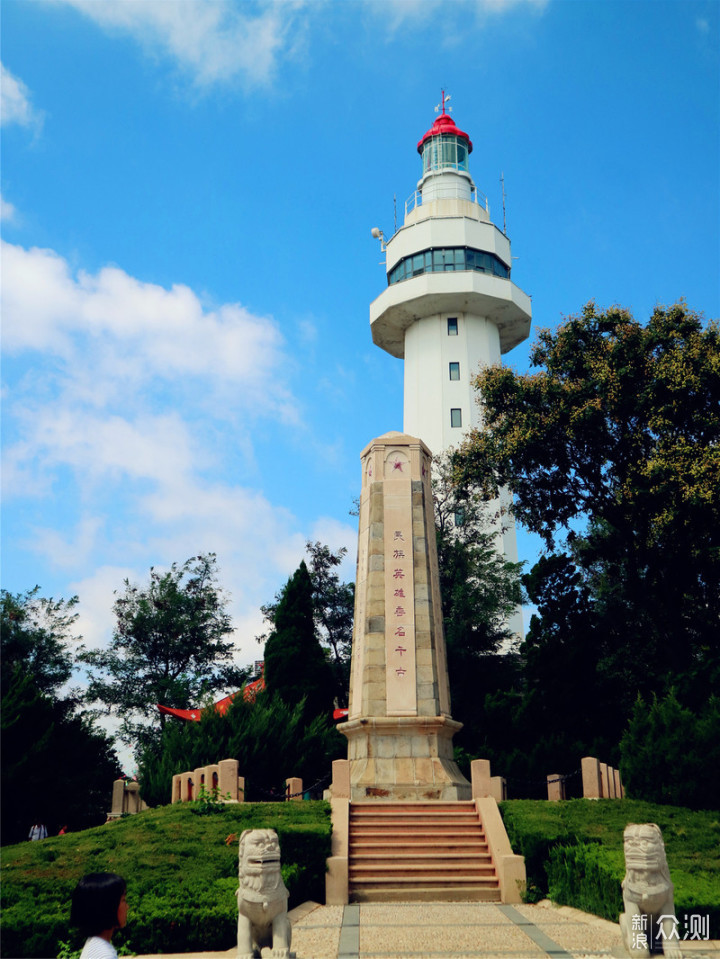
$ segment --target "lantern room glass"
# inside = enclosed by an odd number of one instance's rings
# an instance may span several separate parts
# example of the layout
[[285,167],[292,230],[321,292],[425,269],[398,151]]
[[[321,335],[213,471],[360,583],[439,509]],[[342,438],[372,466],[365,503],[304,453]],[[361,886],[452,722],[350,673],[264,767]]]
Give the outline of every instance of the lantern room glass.
[[432,137],[425,142],[422,150],[423,172],[428,174],[431,170],[450,169],[468,171],[468,148],[465,140],[454,135],[445,134]]

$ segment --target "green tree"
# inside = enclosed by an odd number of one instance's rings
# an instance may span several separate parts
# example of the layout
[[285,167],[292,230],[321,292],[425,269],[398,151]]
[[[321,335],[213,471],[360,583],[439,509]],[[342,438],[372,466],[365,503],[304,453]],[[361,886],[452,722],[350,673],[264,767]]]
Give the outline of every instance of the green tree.
[[143,797],[152,805],[169,803],[172,775],[229,758],[238,759],[240,774],[245,777],[246,799],[259,802],[274,794],[281,795],[285,779],[291,776],[301,776],[305,788],[329,779],[332,760],[346,755],[346,743],[327,716],[317,716],[308,722],[302,702],[292,706],[265,691],[252,704],[237,696],[224,716],[211,709],[205,711],[200,722],[171,721],[165,726],[160,741],[146,748],[140,756],[139,775]]
[[654,695],[649,703],[639,696],[621,742],[621,769],[626,790],[631,798],[696,808],[717,809],[720,792],[720,700],[714,695],[696,710],[681,706],[672,688],[663,698]]
[[121,720],[119,736],[125,743],[134,744],[157,736],[167,717],[157,712],[157,703],[182,709],[197,704],[215,692],[240,688],[247,674],[233,663],[232,623],[227,610],[227,597],[217,584],[216,554],[210,553],[191,558],[181,565],[174,563],[166,573],[151,568],[149,585],[142,589],[127,580],[114,605],[116,624],[111,642],[106,649],[87,651],[81,657],[90,672],[88,700],[104,704],[104,711],[117,714]]
[[66,824],[72,829],[101,824],[105,819],[111,796],[112,782],[120,770],[109,736],[94,727],[89,717],[80,711],[78,700],[71,695],[60,697],[60,688],[70,680],[74,663],[71,644],[81,640],[75,633],[77,596],[68,601],[42,598],[37,587],[20,594],[2,593],[0,626],[2,637],[2,736],[1,771],[3,790],[1,832],[3,844],[25,840],[32,822],[44,822],[51,832]]
[[268,691],[292,707],[305,700],[305,715],[310,718],[331,713],[333,702],[333,678],[330,666],[316,634],[313,598],[313,586],[306,563],[303,561],[283,589],[274,612],[274,628],[265,645],[265,680]]
[[[329,652],[334,679],[334,695],[339,706],[347,706],[354,609],[354,583],[342,582],[337,571],[347,554],[347,549],[343,547],[334,552],[326,545],[319,542],[307,541],[308,569],[312,585],[313,615],[316,633],[322,646]],[[273,602],[262,607],[263,616],[272,627],[275,623],[277,611],[282,594],[281,590]],[[258,641],[266,643],[268,634],[258,637]]]
[[40,691],[32,676],[16,668],[12,672],[3,700],[2,719],[2,774],[3,792],[2,815],[2,843],[6,844],[25,840],[32,822],[43,822],[51,834],[64,825],[74,830],[103,824],[110,806],[113,780],[120,774],[120,767],[109,736],[95,727],[88,716],[77,712],[77,702],[71,699],[57,699]]
[[506,561],[497,551],[497,540],[488,506],[473,485],[457,486],[453,481],[450,463],[446,458],[435,458],[433,474],[433,489],[438,559],[453,716],[464,723],[464,728],[457,738],[457,745],[472,755],[487,747],[483,704],[486,696],[505,686],[516,671],[516,659],[511,650],[513,637],[508,625],[509,618],[521,601],[520,564]]
[[74,610],[78,602],[77,595],[68,600],[41,597],[37,586],[23,593],[14,594],[2,589],[0,601],[0,625],[2,669],[1,679],[3,697],[9,687],[16,667],[32,675],[36,686],[41,692],[53,695],[71,678],[73,667],[72,643],[79,643],[80,637],[73,635],[78,614]]
[[601,313],[592,303],[554,331],[542,331],[530,357],[537,372],[523,375],[496,366],[481,373],[477,381],[483,404],[484,429],[474,432],[454,462],[459,478],[478,482],[489,496],[506,484],[514,491],[516,515],[525,526],[543,536],[550,549],[564,530],[575,563],[582,571],[593,598],[595,629],[603,638],[603,664],[623,685],[620,707],[627,711],[638,693],[664,675],[688,690],[701,665],[717,673],[720,601],[720,333],[715,323],[706,323],[682,303],[655,310],[646,326],[618,307]]

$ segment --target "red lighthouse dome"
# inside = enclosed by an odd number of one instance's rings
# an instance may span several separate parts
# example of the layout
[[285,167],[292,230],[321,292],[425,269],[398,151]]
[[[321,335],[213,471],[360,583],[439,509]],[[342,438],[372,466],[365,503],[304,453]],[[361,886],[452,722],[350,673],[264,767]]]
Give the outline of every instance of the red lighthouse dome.
[[460,130],[456,125],[451,116],[443,112],[435,121],[430,129],[426,132],[417,145],[418,152],[422,154],[424,144],[429,140],[435,137],[445,135],[451,136],[465,140],[467,144],[468,152],[472,152],[473,146],[468,134]]
[[458,128],[450,115],[446,111],[446,97],[443,90],[442,103],[442,111],[431,127],[417,144],[417,150],[422,155],[423,176],[450,171],[454,171],[468,174],[468,158],[473,146],[468,134]]

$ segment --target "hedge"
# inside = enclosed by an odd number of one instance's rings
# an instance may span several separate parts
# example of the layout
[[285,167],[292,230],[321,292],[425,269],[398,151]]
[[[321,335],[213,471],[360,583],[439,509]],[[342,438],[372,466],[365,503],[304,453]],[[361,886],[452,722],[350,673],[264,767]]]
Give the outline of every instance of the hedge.
[[656,822],[662,830],[673,885],[676,916],[693,913],[709,915],[711,938],[720,936],[720,814],[716,811],[699,811],[632,800],[577,800],[563,802],[510,800],[500,805],[509,838],[515,852],[525,856],[527,875],[526,901],[535,902],[547,895],[558,904],[571,906],[616,922],[622,909],[621,881],[624,875],[623,835],[625,826],[631,822]]

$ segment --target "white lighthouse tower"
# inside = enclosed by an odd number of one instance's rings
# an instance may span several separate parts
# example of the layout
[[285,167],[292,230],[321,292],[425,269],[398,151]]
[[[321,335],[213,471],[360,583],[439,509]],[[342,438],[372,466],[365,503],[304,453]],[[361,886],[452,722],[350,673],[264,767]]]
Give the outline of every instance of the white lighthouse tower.
[[[435,455],[459,444],[468,428],[480,426],[481,413],[472,381],[480,367],[500,362],[500,357],[528,337],[531,317],[530,298],[512,282],[510,239],[490,221],[487,202],[477,190],[469,172],[469,155],[474,148],[468,134],[459,129],[447,111],[444,91],[441,113],[416,146],[422,158],[422,176],[413,195],[406,201],[404,223],[387,242],[379,230],[373,230],[386,251],[387,287],[370,305],[370,318],[373,342],[394,356],[404,359],[404,433],[421,438]],[[506,515],[498,526],[499,547],[509,561],[517,561],[514,525]],[[511,628],[521,631],[521,620],[516,616]]]

